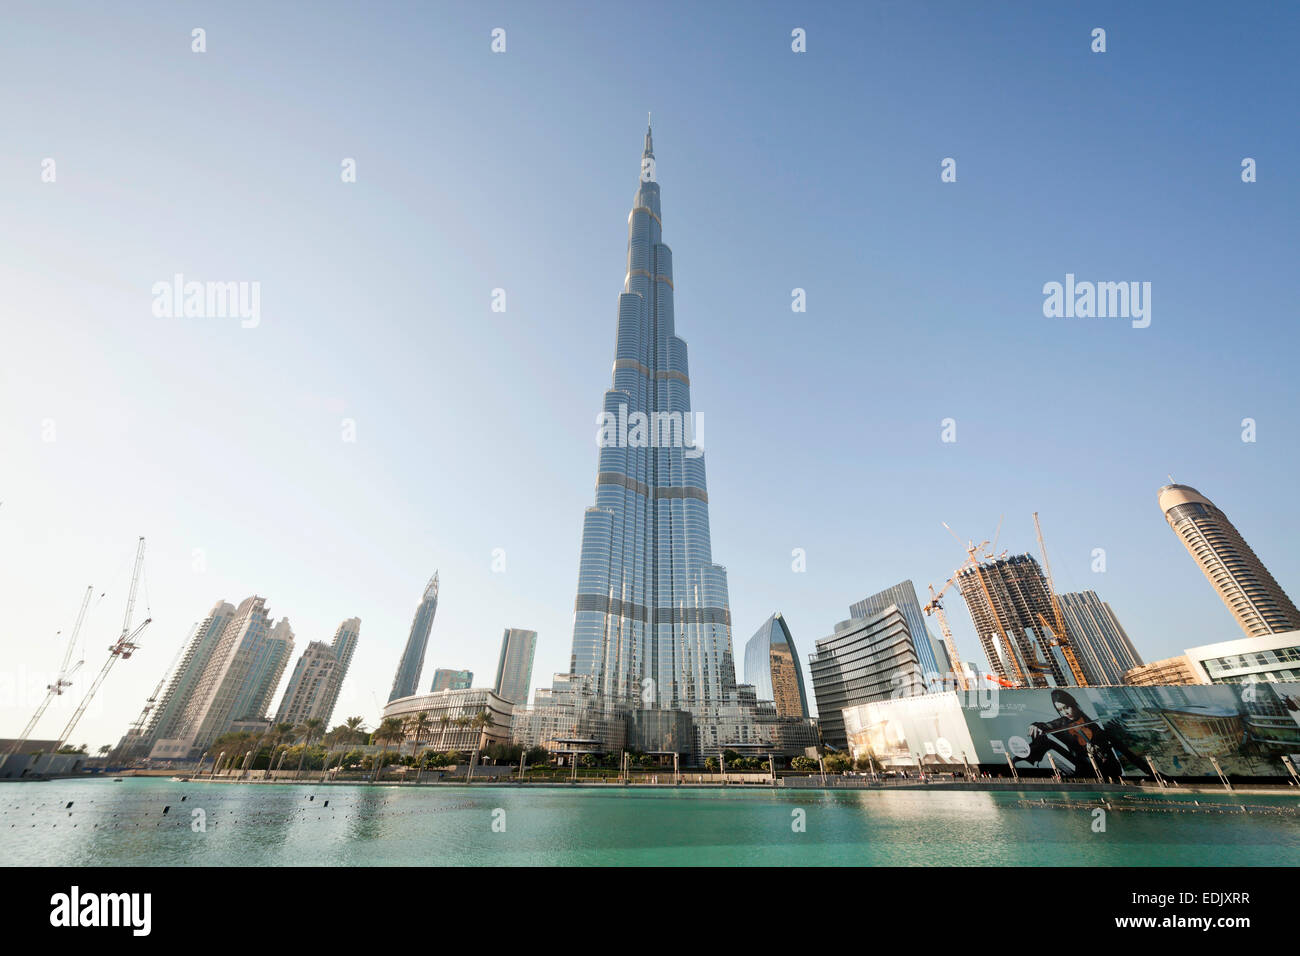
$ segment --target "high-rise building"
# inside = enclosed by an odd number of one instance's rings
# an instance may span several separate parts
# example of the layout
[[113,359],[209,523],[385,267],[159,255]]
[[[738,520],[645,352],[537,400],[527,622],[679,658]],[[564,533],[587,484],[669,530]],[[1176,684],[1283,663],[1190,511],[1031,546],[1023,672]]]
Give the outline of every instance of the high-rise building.
[[912,580],[907,580],[854,603],[850,608],[850,617],[855,618],[865,618],[879,613],[891,606],[897,606],[907,620],[909,632],[914,639],[916,656],[924,673],[937,675],[941,681],[953,670],[945,645],[929,631]]
[[1300,630],[1300,612],[1224,513],[1196,490],[1186,485],[1170,484],[1159,489],[1158,503],[1170,526],[1180,538],[1247,636],[1257,636]]
[[1093,590],[1058,595],[1066,630],[1079,663],[1090,685],[1119,685],[1124,683],[1124,674],[1132,668],[1141,665],[1143,661],[1108,603],[1102,602]]
[[893,605],[869,617],[853,618],[838,623],[833,634],[816,642],[816,651],[810,658],[810,670],[818,711],[818,721],[825,743],[840,749],[848,747],[842,712],[846,708],[870,702],[921,693],[925,685],[914,639],[909,630],[906,617],[899,607]]
[[438,600],[439,580],[437,571],[427,584],[414,616],[407,642],[390,691],[389,702],[399,698],[411,696],[416,693]]
[[293,632],[286,617],[273,626],[263,597],[253,596],[244,600],[227,623],[184,713],[180,737],[185,738],[191,748],[204,749],[236,721],[265,719],[272,697],[292,652]]
[[1026,687],[1065,686],[1071,684],[1070,671],[1059,646],[1054,646],[1051,630],[1042,621],[1054,621],[1054,612],[1047,583],[1039,564],[1031,555],[1021,554],[965,567],[957,573],[958,586],[965,601],[991,669],[1001,678]]
[[675,333],[672,254],[662,240],[662,217],[651,133],[647,129],[642,159],[642,174],[628,219],[627,265],[623,291],[619,297],[612,382],[605,394],[599,424],[595,504],[584,513],[570,673],[590,678],[594,693],[602,700],[630,708],[675,709],[691,712],[698,722],[737,700],[726,570],[712,560],[705,462],[691,402],[686,342]]
[[437,692],[443,690],[456,690],[471,689],[473,681],[473,672],[466,670],[456,670],[441,668],[436,668],[430,692]]
[[527,705],[531,687],[531,678],[536,647],[537,631],[515,628],[506,628],[503,635],[494,689],[497,695],[513,704],[523,707]]
[[311,642],[297,662],[274,721],[298,725],[309,719],[319,719],[327,724],[331,717],[359,635],[360,618],[350,618],[340,625],[331,644],[317,641]]
[[746,644],[744,660],[744,682],[754,686],[757,700],[774,702],[777,714],[782,717],[810,717],[802,671],[791,633],[782,614],[777,611],[766,621]]
[[178,737],[181,730],[184,715],[218,644],[226,625],[236,612],[235,606],[221,599],[216,603],[204,620],[197,625],[170,680],[162,697],[153,709],[144,734],[132,750],[147,755],[157,740]]

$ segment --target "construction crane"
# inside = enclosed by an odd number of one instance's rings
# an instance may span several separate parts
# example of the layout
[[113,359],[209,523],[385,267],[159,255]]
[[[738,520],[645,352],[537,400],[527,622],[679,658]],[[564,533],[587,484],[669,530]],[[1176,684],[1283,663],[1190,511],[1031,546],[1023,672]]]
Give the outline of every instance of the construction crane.
[[1072,674],[1077,686],[1090,686],[1074,652],[1069,640],[1059,599],[1054,584],[1039,520],[1038,513],[1034,511],[1033,518],[1038,542],[1043,559],[1045,577],[1056,624],[1053,628],[1041,612],[1037,615],[1052,637],[1049,643],[1053,646],[1059,646]]
[[87,587],[62,663],[53,684],[47,685],[47,693],[34,714],[7,753],[8,756],[14,755],[30,737],[31,733],[56,695],[61,696],[65,689],[71,686],[71,678],[84,662],[80,660],[69,666],[89,605],[93,590],[93,585]]
[[955,641],[946,619],[941,600],[942,594],[955,582],[955,574],[936,592],[934,585],[929,584],[930,600],[921,610],[928,616],[933,614],[938,622],[954,673],[955,681],[963,692],[969,690],[963,667],[955,645]]
[[[986,601],[992,618],[997,628],[1006,656],[1014,673],[1017,686],[1031,686],[1025,677],[1019,663],[1019,658],[1004,627],[981,567],[981,551],[985,560],[994,558],[991,544],[987,539],[978,545],[969,540],[964,547],[968,557],[944,586],[944,590],[967,568],[972,569]],[[960,544],[961,540],[945,522],[943,526]],[[995,541],[1000,534],[1001,521],[1000,519]],[[989,661],[990,665],[995,665],[995,661]]]
[[117,641],[109,647],[109,655],[58,739],[63,744],[67,743],[73,730],[116,661],[120,658],[127,660],[138,647],[135,640],[151,622],[151,617],[147,617],[141,624],[132,630],[131,625],[143,563],[145,544],[145,537],[139,537],[135,561],[121,633]]
[[171,662],[151,694],[147,699],[137,719],[131,724],[123,741],[113,759],[120,759],[125,756],[130,757],[130,753],[144,733],[146,723],[168,679],[174,671],[182,655],[189,646],[198,626],[197,621],[192,626],[187,636],[180,646]]

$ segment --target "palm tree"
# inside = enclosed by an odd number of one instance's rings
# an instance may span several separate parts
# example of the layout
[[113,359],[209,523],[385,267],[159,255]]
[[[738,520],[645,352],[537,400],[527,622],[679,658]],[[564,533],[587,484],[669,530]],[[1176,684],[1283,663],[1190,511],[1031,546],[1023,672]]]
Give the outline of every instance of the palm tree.
[[270,779],[275,755],[280,745],[287,739],[293,730],[293,724],[282,722],[271,725],[263,734],[253,758],[254,763],[262,746],[269,741],[271,746],[265,778]]
[[364,741],[365,731],[364,720],[361,716],[347,717],[345,721],[345,726],[352,736],[352,743],[360,743]]
[[441,728],[440,748],[444,753],[446,750],[446,736],[448,727],[452,722],[452,718],[445,713],[439,718],[438,722]]
[[295,776],[295,780],[300,776],[307,751],[311,744],[320,734],[324,721],[319,718],[310,718],[295,728],[294,734],[303,740],[303,749]]
[[413,755],[417,758],[417,784],[420,780],[419,759],[419,746],[421,738],[432,727],[432,720],[427,712],[422,711],[415,716],[408,719],[406,723],[406,729],[414,735]]
[[[377,742],[394,742],[403,740],[405,736],[404,722],[398,717],[388,717],[383,719],[380,726],[375,732],[374,737]],[[374,771],[372,775],[372,782],[376,781],[381,768],[383,752],[382,747],[380,754],[376,755]]]

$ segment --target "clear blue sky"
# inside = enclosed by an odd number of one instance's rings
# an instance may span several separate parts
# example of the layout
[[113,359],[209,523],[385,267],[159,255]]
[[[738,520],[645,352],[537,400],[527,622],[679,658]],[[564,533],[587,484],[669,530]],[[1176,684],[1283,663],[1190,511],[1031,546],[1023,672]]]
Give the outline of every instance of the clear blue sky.
[[[1291,5],[886,3],[822,5],[686,4],[8,4],[0,44],[0,321],[0,652],[0,736],[18,732],[56,666],[85,584],[110,592],[90,620],[86,671],[97,669],[119,625],[134,537],[145,534],[152,624],[139,654],[117,667],[74,741],[116,742],[196,621],[216,601],[260,593],[297,631],[297,651],[353,614],[363,618],[360,645],[336,715],[379,716],[424,581],[440,568],[443,591],[421,685],[437,666],[468,668],[490,683],[504,626],[539,631],[534,685],[567,668],[582,510],[593,502],[596,415],[612,366],[615,316],[646,111],[653,110],[666,239],[675,252],[677,328],[690,344],[694,407],[705,416],[714,557],[729,569],[736,652],[772,610],[782,609],[805,656],[861,596],[903,580],[942,583],[964,555],[939,522],[980,540],[1005,516],[1000,547],[1036,551],[1030,512],[1040,511],[1060,589],[1096,588],[1149,660],[1240,632],[1160,515],[1155,494],[1169,472],[1221,505],[1286,589],[1300,591],[1296,386],[1297,10]],[[192,279],[260,281],[262,320],[154,318],[150,287],[179,272]],[[1152,322],[1043,318],[1043,283],[1078,278],[1152,283]],[[958,600],[949,611],[964,656],[980,656],[968,615]],[[54,705],[36,736],[56,735],[74,701]],[[1259,182],[1240,182],[1241,158],[1257,159]],[[942,158],[957,159],[958,182],[939,182]],[[357,159],[358,183],[340,182],[342,158]],[[1090,30],[1107,29],[1107,53],[1090,52]],[[207,53],[191,53],[191,28],[207,30]],[[807,313],[790,312],[792,288],[807,290]],[[957,443],[939,441],[945,417],[957,419]],[[1089,571],[1095,547],[1107,549],[1107,573]],[[1239,440],[1244,417],[1257,420],[1258,442]],[[807,573],[791,572],[791,549],[806,549]],[[492,28],[506,29],[506,53],[490,52]],[[793,28],[807,30],[807,53],[790,51]],[[357,442],[341,441],[341,418],[356,419]],[[507,289],[507,313],[489,310],[496,287]],[[40,182],[44,158],[56,159],[57,182]]]

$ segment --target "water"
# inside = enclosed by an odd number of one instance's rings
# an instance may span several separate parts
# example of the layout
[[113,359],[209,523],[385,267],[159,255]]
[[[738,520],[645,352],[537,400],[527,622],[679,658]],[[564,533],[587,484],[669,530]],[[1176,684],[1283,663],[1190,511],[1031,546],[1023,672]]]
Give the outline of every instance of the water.
[[[86,866],[122,865],[308,866],[393,865],[1295,865],[1300,862],[1300,816],[1287,814],[1108,812],[1105,832],[1094,832],[1093,809],[1103,797],[1119,807],[1125,799],[1117,794],[920,791],[808,791],[600,789],[279,785],[235,785],[127,778],[0,785],[0,861],[6,864]],[[1296,808],[1300,801],[1284,797],[1150,796],[1156,806],[1207,805]],[[1021,805],[1041,798],[1068,808]],[[202,810],[206,831],[194,830],[195,810]],[[794,831],[801,810],[806,832]],[[494,832],[493,821],[504,821],[505,832]]]

